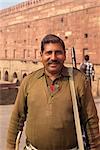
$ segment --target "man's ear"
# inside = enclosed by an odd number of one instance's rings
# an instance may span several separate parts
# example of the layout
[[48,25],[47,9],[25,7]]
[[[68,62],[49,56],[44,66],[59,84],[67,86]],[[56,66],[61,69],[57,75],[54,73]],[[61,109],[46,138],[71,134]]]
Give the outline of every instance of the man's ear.
[[42,52],[40,50],[40,57],[41,55],[40,59],[40,63],[42,60]]
[[65,61],[66,59],[66,50],[65,52]]

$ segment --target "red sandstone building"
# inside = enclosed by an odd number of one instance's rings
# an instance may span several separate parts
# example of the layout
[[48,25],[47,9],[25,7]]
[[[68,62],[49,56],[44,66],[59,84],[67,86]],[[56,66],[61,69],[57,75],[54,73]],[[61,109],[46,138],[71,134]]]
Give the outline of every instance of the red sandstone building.
[[11,80],[13,72],[17,72],[19,78],[21,79],[24,72],[29,73],[41,67],[40,56],[40,42],[44,35],[49,33],[53,33],[60,36],[64,41],[66,46],[67,56],[66,63],[71,64],[71,50],[74,45],[76,53],[77,64],[81,63],[83,59],[84,54],[90,54],[90,60],[95,64],[96,72],[96,79],[97,81],[100,77],[100,21],[100,0],[30,0],[19,4],[2,10],[0,10],[0,74],[0,78],[3,79],[6,71],[8,72],[9,80]]

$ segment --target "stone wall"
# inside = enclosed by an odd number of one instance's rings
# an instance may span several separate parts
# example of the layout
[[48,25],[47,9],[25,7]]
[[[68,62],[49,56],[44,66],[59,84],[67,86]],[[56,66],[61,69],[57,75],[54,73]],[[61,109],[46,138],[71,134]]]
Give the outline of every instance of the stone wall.
[[24,2],[15,6],[5,9],[0,11],[0,50],[1,56],[0,54],[0,59],[25,60],[36,60],[34,59],[40,60],[40,42],[44,35],[48,33],[53,33],[59,35],[64,41],[66,45],[66,50],[68,50],[68,62],[71,62],[70,51],[73,46],[74,46],[76,50],[77,62],[79,63],[83,60],[83,55],[88,53],[89,54],[91,59],[94,64],[100,64],[100,60],[98,56],[100,53],[99,48],[100,50],[99,38],[100,40],[100,21],[99,17],[100,7],[100,2],[97,0],[84,0],[66,0],[57,0],[59,1],[53,0],[37,0],[31,1]]
[[31,72],[36,70],[42,67],[42,64],[40,63],[36,64],[38,63],[35,64],[31,61],[27,62],[21,61],[6,61],[8,60],[4,61],[3,60],[1,61],[0,62],[1,75],[0,80],[4,80],[4,74],[7,69],[9,75],[8,80],[11,82],[13,78],[13,73],[16,72],[18,76],[18,78],[21,82],[23,74],[26,73],[28,74],[31,73]]

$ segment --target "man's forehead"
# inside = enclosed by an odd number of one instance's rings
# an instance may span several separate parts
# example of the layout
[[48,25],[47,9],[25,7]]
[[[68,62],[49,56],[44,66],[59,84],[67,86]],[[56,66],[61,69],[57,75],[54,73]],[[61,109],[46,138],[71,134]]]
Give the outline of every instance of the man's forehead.
[[63,49],[62,45],[59,43],[47,43],[44,45],[44,49],[50,49],[48,48],[55,49],[57,48],[58,49]]

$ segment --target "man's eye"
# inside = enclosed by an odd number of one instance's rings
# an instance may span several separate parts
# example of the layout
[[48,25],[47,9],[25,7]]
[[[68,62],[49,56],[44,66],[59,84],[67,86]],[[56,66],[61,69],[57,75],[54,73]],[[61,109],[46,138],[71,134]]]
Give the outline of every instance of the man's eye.
[[63,53],[63,51],[59,50],[58,49],[55,53],[58,55],[64,54]]
[[52,55],[54,53],[56,55],[62,55],[64,52],[61,50],[58,50],[54,51],[48,51],[44,53],[47,55]]
[[46,52],[47,55],[51,55],[52,53],[52,51],[50,51]]

